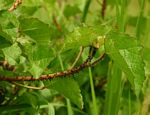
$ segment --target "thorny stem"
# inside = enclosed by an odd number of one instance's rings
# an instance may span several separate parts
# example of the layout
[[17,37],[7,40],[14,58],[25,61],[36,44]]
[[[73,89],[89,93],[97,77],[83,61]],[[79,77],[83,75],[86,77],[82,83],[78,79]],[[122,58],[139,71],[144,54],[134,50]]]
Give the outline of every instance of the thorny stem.
[[56,78],[65,76],[63,77],[69,77],[69,76],[79,72],[85,68],[90,67],[88,66],[93,66],[99,62],[99,61],[103,59],[104,55],[103,53],[98,59],[91,63],[91,64],[86,61],[79,66],[78,67],[74,67],[74,68],[63,71],[50,74],[44,75],[42,75],[38,78],[34,78],[31,76],[21,76],[13,77],[1,76],[0,74],[0,81],[31,81],[44,80]]

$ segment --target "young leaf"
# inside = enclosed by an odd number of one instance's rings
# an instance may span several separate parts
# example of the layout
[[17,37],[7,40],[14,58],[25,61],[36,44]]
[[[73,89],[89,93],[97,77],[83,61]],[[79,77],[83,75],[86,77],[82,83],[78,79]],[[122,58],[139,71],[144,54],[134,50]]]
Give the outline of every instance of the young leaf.
[[64,12],[63,12],[66,17],[67,18],[71,16],[75,16],[77,14],[81,12],[78,6],[77,5],[71,6],[72,5],[67,5],[64,10]]
[[30,66],[29,71],[33,76],[37,78],[42,74],[44,70],[48,65],[53,58],[54,58],[53,53],[53,52],[50,48],[43,46],[37,46],[33,48],[32,46],[32,49],[29,50],[32,52],[28,52],[28,57],[30,62]]
[[76,48],[80,46],[87,46],[92,45],[92,43],[96,40],[97,40],[98,37],[101,36],[105,35],[107,31],[107,28],[106,28],[102,26],[89,27],[85,26],[85,27],[76,28],[73,32],[68,35],[65,42],[65,46],[64,49],[66,50]]
[[51,35],[49,26],[41,21],[35,18],[24,18],[19,20],[20,23],[20,27],[21,31],[22,32],[27,35],[31,38],[35,40],[37,44],[42,45],[49,45],[47,44],[51,41],[50,40]]
[[[0,23],[4,31],[8,31],[9,29],[13,29],[17,27],[18,29],[18,21],[16,15],[15,15],[12,13],[8,13],[8,11],[6,10],[0,10]],[[12,37],[11,33],[10,35],[11,31],[10,33],[6,33],[8,34]],[[12,34],[15,34],[16,36],[16,31]]]
[[137,96],[138,96],[141,90],[143,84],[144,78],[145,80],[144,66],[140,52],[141,51],[141,47],[138,43],[138,41],[131,37],[127,35],[120,34],[118,33],[112,32],[105,41],[105,46],[106,52],[118,66],[123,72],[125,72],[128,78],[128,79],[132,85],[135,89],[135,92]]
[[45,83],[45,86],[50,87],[48,88],[53,89],[57,91],[61,94],[68,98],[69,98],[70,101],[76,105],[81,109],[83,108],[83,102],[81,92],[77,83],[72,79],[68,78],[63,78],[65,79],[56,79],[52,81],[47,81],[43,82]]
[[18,62],[17,61],[21,55],[22,52],[20,48],[17,43],[13,44],[12,46],[2,49],[3,52],[5,56],[5,58],[8,62],[9,64],[14,65]]
[[19,12],[21,16],[28,17],[33,16],[36,11],[37,11],[39,7],[37,6],[26,6],[28,5],[20,7],[20,9],[18,9]]

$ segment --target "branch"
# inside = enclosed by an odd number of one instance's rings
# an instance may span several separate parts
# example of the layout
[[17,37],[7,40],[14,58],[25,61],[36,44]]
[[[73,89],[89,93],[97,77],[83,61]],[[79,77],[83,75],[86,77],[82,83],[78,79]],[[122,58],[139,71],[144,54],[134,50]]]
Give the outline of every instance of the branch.
[[14,11],[22,2],[22,0],[16,0],[13,4],[8,10],[10,12]]
[[53,16],[53,22],[59,32],[63,31],[62,30],[61,26],[57,21],[55,16]]
[[52,74],[42,75],[38,78],[35,78],[31,76],[22,76],[12,77],[0,76],[0,81],[31,81],[44,80],[56,78],[65,76],[63,77],[69,77],[69,76],[79,72],[85,68],[90,67],[88,66],[93,66],[99,62],[99,61],[103,59],[104,55],[103,53],[98,59],[91,63],[90,63],[86,61],[82,64],[80,66],[72,68],[73,69],[69,69],[65,71],[57,72]]
[[104,0],[102,1],[102,5],[101,14],[103,19],[104,19],[106,10],[106,0]]

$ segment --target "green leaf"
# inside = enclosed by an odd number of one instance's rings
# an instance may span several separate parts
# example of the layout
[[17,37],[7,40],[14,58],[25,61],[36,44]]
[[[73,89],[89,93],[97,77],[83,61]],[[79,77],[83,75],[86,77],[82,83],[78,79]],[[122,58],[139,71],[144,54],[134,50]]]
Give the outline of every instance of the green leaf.
[[[145,31],[146,29],[147,21],[145,17],[141,16],[140,20],[141,22],[141,24],[139,26],[139,32],[143,34],[147,31]],[[137,23],[138,17],[134,17],[130,16],[128,19],[128,24],[134,27],[135,27]]]
[[57,91],[61,94],[68,98],[70,101],[76,105],[81,109],[83,108],[83,102],[81,92],[78,85],[73,79],[69,78],[63,78],[65,79],[61,78],[63,79],[56,79],[52,81],[46,81],[44,82],[47,88],[48,87],[51,89],[53,89]]
[[142,53],[144,55],[142,55],[145,65],[145,71],[146,77],[148,75],[149,77],[150,71],[150,49],[148,48],[143,48]]
[[72,5],[67,5],[64,10],[64,12],[63,12],[66,17],[67,18],[71,16],[75,16],[77,14],[81,12],[78,6],[77,5],[71,6]]
[[32,47],[32,48],[28,53],[27,52],[30,63],[30,66],[29,71],[33,76],[37,78],[41,75],[48,65],[53,58],[54,58],[53,53],[53,52],[50,48],[42,46],[35,46],[37,47]]
[[41,21],[35,18],[24,18],[19,20],[20,23],[20,27],[21,31],[22,32],[27,35],[31,38],[35,40],[37,44],[42,45],[47,45],[49,44],[51,35],[49,26]]
[[118,33],[112,32],[105,41],[105,46],[106,52],[118,66],[122,71],[126,73],[128,79],[132,85],[135,89],[135,92],[137,96],[138,96],[141,90],[143,84],[144,78],[145,80],[144,66],[141,55],[140,50],[141,52],[141,46],[139,45],[137,40],[127,35],[120,34]]
[[32,108],[32,106],[28,104],[18,104],[16,105],[1,106],[0,109],[0,114],[13,114],[14,112],[14,114],[18,112],[24,111],[25,112],[30,112],[35,113],[36,111],[36,109]]
[[142,55],[143,53],[143,58],[145,61],[149,61],[150,63],[150,49],[148,48],[143,48]]
[[20,96],[18,97],[15,103],[18,104],[25,104],[32,105],[32,107],[36,108],[38,106],[48,104],[47,98],[46,100],[45,97],[43,97],[40,93],[32,91],[33,92],[25,92]]
[[16,64],[19,59],[19,57],[20,57],[22,52],[20,48],[17,43],[13,44],[12,46],[2,49],[3,52],[6,60],[7,60],[9,64],[14,65]]
[[5,9],[15,1],[11,0],[0,0],[0,5],[1,9]]
[[40,65],[40,60],[38,64],[36,63],[31,63],[31,67],[30,67],[29,71],[33,76],[33,77],[37,78],[40,77],[40,76],[43,72],[44,70],[38,66],[40,66],[39,63]]
[[0,30],[0,49],[3,48],[8,47],[12,44],[11,41],[11,37],[1,30],[1,27]]
[[28,5],[20,7],[20,9],[18,9],[20,13],[21,16],[28,17],[26,16],[30,17],[28,16],[33,16],[33,14],[37,11],[39,7],[37,6],[26,6]]
[[80,46],[87,46],[92,45],[92,43],[96,40],[97,40],[98,37],[101,36],[105,35],[108,31],[108,28],[106,28],[102,26],[98,26],[90,27],[86,26],[84,27],[76,28],[73,32],[68,35],[65,42],[65,46],[64,49],[66,50],[70,49],[77,48]]
[[[3,29],[7,29],[4,31],[11,29],[13,29],[17,27],[18,29],[18,21],[16,15],[15,15],[12,13],[8,13],[8,11],[6,10],[0,10],[0,23]],[[13,34],[15,33],[16,35],[16,30]],[[9,34],[8,32],[7,34]],[[11,34],[10,35],[11,37]]]

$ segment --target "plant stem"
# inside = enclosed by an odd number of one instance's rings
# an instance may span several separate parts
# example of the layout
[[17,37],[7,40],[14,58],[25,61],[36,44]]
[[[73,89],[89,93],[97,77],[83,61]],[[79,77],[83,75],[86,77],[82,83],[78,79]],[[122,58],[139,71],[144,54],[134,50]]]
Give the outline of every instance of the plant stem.
[[137,115],[141,115],[141,103],[138,95],[137,100],[138,107],[138,111]]
[[116,10],[117,22],[119,29],[120,32],[124,32],[125,30],[125,21],[126,11],[125,13],[126,9],[126,6],[127,0],[121,0],[121,7],[120,9],[119,5],[120,7],[119,0],[116,0]]
[[123,88],[122,75],[122,71],[118,68],[116,64],[111,62],[109,65],[108,72],[107,90],[106,94],[105,107],[104,115],[118,115],[120,104],[120,100]]
[[70,101],[69,99],[66,99],[67,105],[67,109],[68,115],[73,115],[73,112]]
[[[73,113],[71,105],[70,100],[66,98],[67,105],[67,109],[68,115],[73,115]],[[64,71],[64,67],[62,59],[60,55],[60,53],[58,56],[61,67],[62,71]]]
[[93,79],[92,74],[91,67],[89,67],[89,73],[90,83],[92,96],[93,105],[94,113],[95,115],[99,115],[98,114],[97,106],[95,93],[94,88]]
[[131,115],[131,92],[129,88],[128,102],[129,103],[128,107],[129,105],[129,115]]
[[88,11],[91,1],[92,0],[86,0],[85,6],[83,11],[82,20],[80,20],[84,23],[86,20],[87,15]]
[[29,86],[22,84],[21,84],[14,82],[10,82],[18,86],[25,87],[26,88],[38,90],[42,90],[46,88],[46,87],[43,86],[39,87]]
[[[144,10],[145,0],[139,0],[140,10],[139,15],[137,20],[136,29],[136,36],[139,41],[140,37],[141,31],[140,33],[141,28],[140,27],[142,23],[141,20],[142,22],[142,18]],[[139,97],[139,95],[137,95],[138,111],[138,115],[141,115],[141,105]]]
[[71,69],[74,67],[81,56],[83,52],[84,48],[82,45],[80,48],[80,50],[74,62],[71,67]]
[[64,68],[61,56],[60,57],[60,53],[58,56],[60,64],[62,71],[64,71]]
[[141,0],[138,2],[142,2],[140,4],[140,11],[139,16],[137,20],[136,29],[136,36],[138,40],[140,37],[140,27],[141,23],[144,10],[145,0]]
[[[118,0],[115,0],[116,4],[116,14],[117,22],[117,26],[120,26],[119,24],[120,18],[119,5]],[[119,27],[119,28],[120,28],[121,27]]]
[[120,19],[120,31],[123,32],[125,31],[125,20],[126,12],[126,8],[127,0],[121,0],[121,6]]

